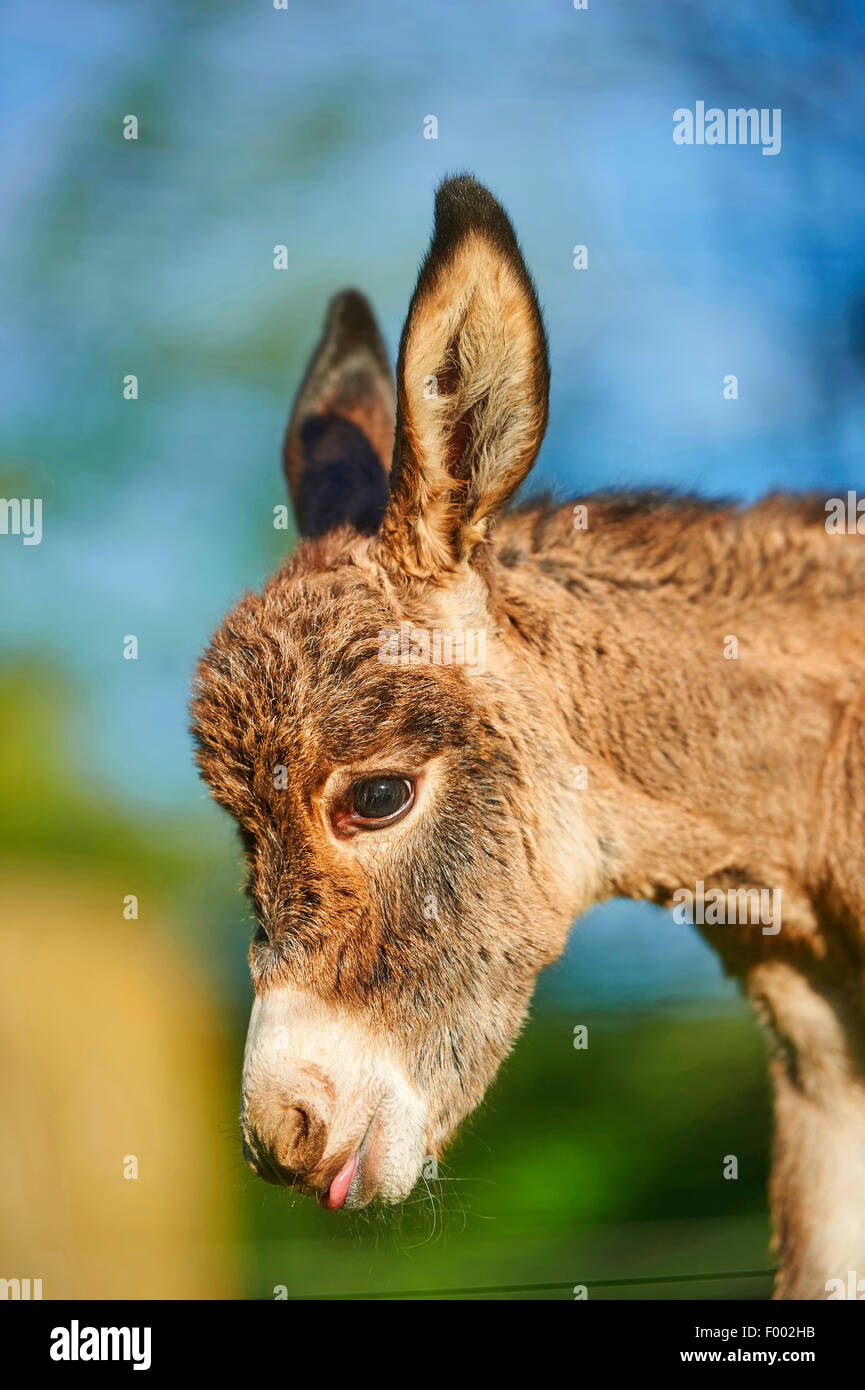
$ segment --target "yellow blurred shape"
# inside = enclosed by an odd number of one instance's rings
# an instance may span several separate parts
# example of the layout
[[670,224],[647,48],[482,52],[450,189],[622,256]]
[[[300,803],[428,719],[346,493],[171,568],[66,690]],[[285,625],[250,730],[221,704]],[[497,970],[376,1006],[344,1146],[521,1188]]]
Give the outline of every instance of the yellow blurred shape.
[[0,865],[0,1278],[42,1279],[42,1298],[223,1298],[236,1296],[230,1250],[235,1234],[237,1180],[221,1097],[227,1067],[216,1013],[191,954],[156,926],[143,906],[139,921],[123,920],[123,888],[78,882],[65,871],[48,885],[44,863],[28,871]]

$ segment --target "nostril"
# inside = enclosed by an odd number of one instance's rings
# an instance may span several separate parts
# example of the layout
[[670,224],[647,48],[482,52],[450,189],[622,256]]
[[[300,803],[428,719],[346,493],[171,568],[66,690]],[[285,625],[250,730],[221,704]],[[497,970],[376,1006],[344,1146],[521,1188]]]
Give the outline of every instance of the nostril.
[[327,1138],[327,1126],[311,1108],[293,1104],[287,1111],[279,1128],[273,1151],[277,1162],[283,1167],[299,1173],[308,1172],[314,1168],[324,1154]]
[[297,1156],[303,1149],[309,1130],[309,1116],[305,1110],[297,1106],[292,1106],[287,1110],[279,1128],[274,1146],[274,1156],[283,1167],[292,1168],[297,1166]]

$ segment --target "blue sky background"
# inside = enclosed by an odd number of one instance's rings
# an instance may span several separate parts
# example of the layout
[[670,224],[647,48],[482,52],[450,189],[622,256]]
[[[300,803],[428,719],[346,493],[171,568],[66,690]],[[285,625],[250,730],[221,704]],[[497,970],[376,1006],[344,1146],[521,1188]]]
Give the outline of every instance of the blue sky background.
[[[193,771],[186,727],[187,686],[196,655],[229,603],[274,568],[287,539],[271,527],[272,508],[284,498],[278,455],[284,418],[330,294],[353,283],[372,296],[392,353],[430,230],[433,188],[444,173],[468,168],[497,193],[513,217],[546,312],[553,372],[550,427],[534,480],[565,495],[604,486],[660,484],[751,499],[771,487],[835,490],[861,485],[865,413],[865,97],[862,5],[817,1],[699,4],[495,3],[295,5],[277,12],[270,3],[6,3],[0,76],[6,217],[0,264],[5,304],[2,339],[2,495],[44,498],[43,544],[0,543],[4,660],[39,664],[43,680],[68,679],[81,696],[63,711],[64,755],[88,787],[103,788],[131,817],[180,816],[218,825]],[[613,904],[596,913],[546,986],[618,1003],[727,993],[714,960],[663,913]],[[755,147],[677,147],[672,139],[674,109],[705,105],[782,108],[782,152],[767,158]],[[130,371],[140,376],[140,400],[124,402],[120,382]],[[141,122],[138,142],[121,139],[122,118],[131,111]],[[138,663],[119,659],[125,633],[140,638]],[[288,246],[290,269],[273,271],[274,244]],[[573,270],[572,246],[588,246],[589,269]],[[722,398],[725,374],[739,377],[739,400]],[[438,140],[423,139],[424,116],[438,117]]]

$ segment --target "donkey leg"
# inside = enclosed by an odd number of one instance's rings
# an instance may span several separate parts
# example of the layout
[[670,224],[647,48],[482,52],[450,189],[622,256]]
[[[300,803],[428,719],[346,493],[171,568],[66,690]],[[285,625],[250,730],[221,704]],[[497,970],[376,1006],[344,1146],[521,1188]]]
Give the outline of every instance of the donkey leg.
[[779,1266],[775,1297],[779,1299],[826,1299],[833,1290],[856,1288],[865,1275],[865,1023],[861,1008],[861,984],[855,977],[844,980],[813,959],[804,969],[799,961],[763,961],[746,975],[746,988],[768,1027],[775,1106],[775,1130],[770,1194]]

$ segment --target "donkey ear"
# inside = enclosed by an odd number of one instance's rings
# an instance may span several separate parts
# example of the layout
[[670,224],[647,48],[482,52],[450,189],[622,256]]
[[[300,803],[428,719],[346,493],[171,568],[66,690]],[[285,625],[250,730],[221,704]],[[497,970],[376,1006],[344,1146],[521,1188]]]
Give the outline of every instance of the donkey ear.
[[402,337],[397,372],[398,395],[396,438],[390,497],[381,532],[383,553],[409,574],[426,578],[461,567],[485,536],[491,516],[509,499],[533,465],[546,427],[549,379],[545,332],[536,294],[507,215],[490,193],[472,177],[464,175],[445,181],[437,191],[433,238],[415,289]]
[[368,300],[354,289],[339,293],[329,305],[322,336],[297,394],[287,428],[283,448],[284,465],[300,534],[315,537],[343,523],[350,523],[360,531],[372,533],[378,529],[386,505],[395,426],[395,392],[387,353]]

